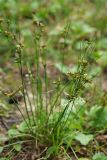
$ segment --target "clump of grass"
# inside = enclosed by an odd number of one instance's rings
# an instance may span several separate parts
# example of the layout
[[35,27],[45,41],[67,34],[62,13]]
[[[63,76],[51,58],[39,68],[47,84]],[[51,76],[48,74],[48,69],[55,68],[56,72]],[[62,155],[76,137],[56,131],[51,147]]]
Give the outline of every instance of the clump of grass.
[[[2,34],[5,36],[14,44],[14,51],[16,52],[18,65],[19,67],[21,78],[21,84],[20,91],[22,92],[24,101],[24,110],[20,105],[16,103],[15,104],[20,113],[23,120],[21,124],[15,129],[10,129],[8,133],[10,134],[9,143],[6,147],[13,146],[13,148],[17,150],[16,144],[18,144],[20,152],[22,146],[26,147],[27,143],[31,145],[32,149],[36,154],[35,159],[53,159],[56,157],[61,156],[61,157],[65,156],[69,158],[69,156],[67,152],[70,146],[72,147],[72,143],[74,136],[77,131],[76,128],[71,125],[78,116],[72,112],[72,109],[75,104],[76,99],[79,97],[86,83],[89,83],[89,79],[87,77],[86,71],[88,64],[87,59],[87,55],[86,53],[88,49],[83,53],[79,56],[77,71],[74,73],[68,73],[69,81],[64,84],[63,83],[60,76],[55,84],[51,84],[53,79],[50,80],[48,76],[47,59],[47,46],[42,43],[42,38],[44,31],[44,27],[42,23],[35,21],[35,30],[33,34],[34,49],[34,64],[35,72],[33,73],[30,65],[28,61],[24,64],[23,62],[25,54],[24,53],[24,46],[21,40],[21,36],[19,31],[18,35],[4,29],[1,24]],[[61,100],[63,97],[64,90],[65,91],[69,85],[70,91],[69,99],[66,104],[64,108],[62,107]],[[27,77],[24,76],[23,69],[26,63],[27,71]],[[54,85],[54,89],[52,92],[50,86]],[[64,56],[63,59],[64,62]]]

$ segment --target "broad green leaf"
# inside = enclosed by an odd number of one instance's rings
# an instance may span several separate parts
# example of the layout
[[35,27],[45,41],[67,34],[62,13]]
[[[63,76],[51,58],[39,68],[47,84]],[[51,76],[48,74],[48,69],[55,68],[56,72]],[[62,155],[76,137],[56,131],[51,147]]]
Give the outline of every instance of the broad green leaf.
[[26,132],[28,129],[27,125],[25,121],[24,121],[19,125],[18,130],[22,132]]
[[75,49],[80,50],[84,50],[88,48],[89,44],[84,41],[77,41],[75,45]]
[[[72,112],[75,113],[79,112],[81,108],[81,105],[82,107],[85,103],[85,100],[83,98],[79,97],[77,98],[76,98],[74,102],[71,101],[69,105],[69,107],[67,111],[67,114],[69,114],[69,111],[70,113],[72,108]],[[64,109],[66,106],[69,102],[70,101],[66,99],[62,99],[61,101],[61,105]],[[81,109],[81,111],[82,111],[82,110]]]
[[87,112],[87,115],[91,118],[92,118],[96,117],[96,113],[101,109],[101,106],[98,106],[96,105],[92,107],[91,108],[89,112]]
[[0,146],[0,153],[2,153],[2,152],[4,148],[5,147]]
[[92,160],[107,160],[107,155],[106,157],[104,153],[99,153],[101,152],[97,153],[93,156]]
[[89,33],[92,33],[96,31],[96,29],[92,27],[88,24],[87,24],[82,21],[77,21],[79,22],[74,22],[72,25],[72,29],[74,33],[78,34],[79,36],[83,36]]
[[69,147],[71,145],[73,140],[74,140],[75,136],[75,132],[70,131],[70,133],[68,130],[67,132],[64,136],[63,141],[65,145],[66,143]]
[[89,115],[90,121],[90,125],[94,126],[92,127],[101,128],[107,128],[107,108],[104,108],[99,106],[95,106],[93,107],[92,107],[88,115]]
[[36,1],[32,1],[30,5],[31,7],[31,9],[37,9],[39,7],[39,3]]
[[55,66],[59,71],[65,74],[71,71],[71,69],[70,68],[66,66],[61,63],[56,63]]
[[91,134],[85,135],[87,134],[80,133],[76,135],[75,139],[81,143],[83,145],[88,145],[90,141],[94,140],[93,139],[93,135]]
[[48,148],[47,153],[46,151],[47,158],[51,155],[55,153],[56,153],[57,149],[58,151],[58,146],[52,146]]
[[17,137],[18,134],[19,136],[19,131],[16,129],[10,129],[8,132],[9,138]]
[[102,66],[104,67],[107,66],[107,51],[106,50],[104,51],[99,51],[101,55],[101,59],[100,57],[97,62]]
[[[21,123],[18,128],[19,131],[24,132],[29,132],[29,127],[35,128],[35,125],[33,117],[31,116],[29,120],[28,117],[25,121],[21,122]],[[29,125],[29,126],[28,127],[28,125]]]
[[77,72],[77,66],[69,67],[61,63],[56,63],[55,66],[58,70],[64,74],[66,74],[70,72],[73,73]]
[[15,150],[19,152],[21,150],[22,146],[22,145],[18,143],[19,144],[16,144],[13,146]]
[[104,38],[100,39],[100,40],[97,45],[99,49],[107,49],[107,38]]
[[89,76],[90,78],[98,76],[102,73],[102,68],[100,66],[96,66],[93,68],[92,69],[89,73]]
[[23,29],[21,32],[23,36],[27,37],[28,35],[28,37],[32,35],[31,31],[28,29]]

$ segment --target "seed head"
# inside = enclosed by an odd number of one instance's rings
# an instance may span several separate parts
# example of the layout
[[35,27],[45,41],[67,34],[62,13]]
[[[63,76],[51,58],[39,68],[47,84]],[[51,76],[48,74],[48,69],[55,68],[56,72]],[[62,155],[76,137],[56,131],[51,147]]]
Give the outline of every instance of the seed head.
[[19,44],[17,45],[16,46],[16,52],[19,53],[20,53],[20,52],[22,48]]
[[4,31],[5,36],[7,36],[7,38],[10,34],[10,32],[6,31]]
[[89,64],[88,63],[87,60],[83,59],[84,60],[79,60],[79,64],[80,64],[85,67]]
[[88,65],[88,64],[87,60],[83,60],[82,63],[84,67]]

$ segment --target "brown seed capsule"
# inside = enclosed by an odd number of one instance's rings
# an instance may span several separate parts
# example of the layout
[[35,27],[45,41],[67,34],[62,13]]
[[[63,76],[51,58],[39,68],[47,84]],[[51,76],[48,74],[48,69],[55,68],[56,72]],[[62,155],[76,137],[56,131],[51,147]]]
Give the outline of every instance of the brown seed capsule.
[[89,63],[85,60],[82,61],[83,66],[87,66],[88,64]]
[[19,44],[22,49],[24,46],[24,44],[20,42]]
[[85,79],[86,78],[87,78],[88,75],[86,73],[83,75]]
[[19,45],[20,44],[16,45],[16,52],[20,51],[21,50],[21,46]]
[[4,34],[7,36],[11,35],[10,34],[10,32],[6,31],[4,31]]

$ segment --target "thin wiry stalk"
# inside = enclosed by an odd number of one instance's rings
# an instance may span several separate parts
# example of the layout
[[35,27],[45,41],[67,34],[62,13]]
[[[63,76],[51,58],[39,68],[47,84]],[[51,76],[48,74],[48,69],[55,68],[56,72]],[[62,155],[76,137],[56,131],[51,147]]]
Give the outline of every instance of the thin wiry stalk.
[[[73,97],[77,98],[79,93],[79,90],[81,90],[81,84],[83,83],[84,86],[85,82],[83,80],[83,76],[85,73],[86,67],[85,67],[81,64],[79,64],[78,67],[78,71],[79,75],[80,75],[78,79],[76,79],[76,80],[73,91],[74,95],[73,93]],[[83,52],[85,53],[80,55],[81,56],[80,61],[81,59],[81,63],[85,58],[86,60],[86,55],[89,53],[88,50],[90,51],[90,49],[88,46],[87,51]],[[66,120],[65,123],[62,124],[65,125],[68,120],[69,117],[71,113],[73,105],[75,104],[75,99],[73,99],[71,109],[70,107],[70,111]]]
[[72,107],[71,105],[70,111],[66,120],[65,123],[63,121],[63,127],[65,125],[68,120],[69,117],[71,113],[72,108],[75,102],[75,98],[77,98],[79,93],[78,93],[81,88],[83,73],[84,75],[84,68],[80,68],[83,66],[79,64],[78,67],[78,71],[77,72],[79,76],[78,79],[74,80],[74,85],[72,93],[72,97],[69,101],[65,107],[63,111],[60,115],[53,129],[54,132],[57,127],[59,123],[60,125],[61,120],[65,117],[66,113],[66,111],[67,111],[69,107],[71,102],[72,102]]
[[27,116],[27,119],[28,117],[30,127],[32,128],[32,125],[31,124],[29,112],[27,106],[26,97],[25,93],[26,95],[25,90],[25,84],[23,76],[23,69],[22,65],[23,67],[22,62],[22,54],[20,49],[19,52],[20,50],[19,55],[19,66],[20,72],[22,83],[22,91],[24,99],[24,103]]
[[[35,116],[36,108],[35,109],[36,104],[36,101],[34,89],[35,89],[35,85],[33,88],[33,84],[35,80],[33,77],[32,72],[31,74],[31,69],[29,69],[29,75],[28,73],[29,77],[30,85],[31,93],[33,97],[33,102],[30,101],[29,93],[27,93],[28,100],[29,102],[31,107],[31,111],[33,119],[34,124],[36,127],[36,116],[35,118],[36,114]],[[33,109],[34,106],[34,111]],[[28,68],[29,68],[29,67],[28,66]]]
[[[63,73],[63,65],[65,60],[65,55],[64,55],[65,53],[64,52],[65,49],[66,49],[66,39],[69,36],[69,32],[70,32],[71,26],[68,22],[67,25],[65,26],[64,30],[61,35],[63,38],[64,41],[63,41],[63,46],[62,46],[63,52],[62,51],[61,62],[62,62],[62,71],[60,72],[60,82],[59,82],[58,90],[60,90],[60,86],[61,86],[62,73]],[[59,96],[59,106],[61,106],[61,97],[62,97],[63,90],[62,92],[60,92],[60,96]],[[57,98],[59,93],[57,93]],[[56,103],[58,102],[56,101]],[[62,73],[61,73],[62,72]],[[64,89],[65,89],[65,88]]]
[[36,32],[34,36],[35,48],[35,58],[36,72],[37,72],[36,75],[36,79],[37,83],[36,81],[37,85],[36,89],[37,95],[37,112],[38,112],[41,119],[42,119],[42,114],[43,106],[43,102],[42,91],[43,93],[42,88],[42,79],[40,73],[40,58],[41,50],[40,46],[41,38],[41,33],[42,31],[40,27],[38,31],[37,32],[37,34]]
[[53,104],[51,104],[50,113],[49,111],[48,119],[48,121],[50,116],[53,112],[53,110],[57,102],[65,88],[68,86],[69,82],[65,85],[64,86],[57,95],[57,96]]
[[[26,99],[27,97],[30,108],[31,115],[33,119],[34,124],[36,127],[35,114],[33,110],[33,106],[34,107],[29,96],[28,88],[27,87],[25,82],[24,82],[26,94]],[[27,63],[28,74],[29,78],[30,79],[28,79],[30,83],[30,87],[32,91],[32,85],[33,85],[30,77],[32,76],[30,76],[31,72],[31,68],[30,70]],[[33,97],[33,101],[34,99],[34,93],[32,93]]]
[[3,126],[6,131],[8,131],[9,127],[8,128],[7,123],[6,125],[2,117],[0,115],[0,122],[2,126]]
[[[73,95],[73,99],[70,100],[66,106],[65,109],[64,113],[62,114],[65,115],[66,114],[65,111],[67,111],[69,107],[71,102],[72,102],[72,107],[71,105],[70,111],[66,120],[64,124],[63,122],[63,127],[65,125],[68,120],[69,117],[71,113],[73,107],[75,103],[75,100],[78,96],[78,92],[80,88],[80,86],[79,86],[81,83],[81,77],[78,79],[77,80],[74,85]],[[62,116],[63,117],[59,120],[62,121],[60,120],[65,117]],[[59,123],[59,122],[58,121],[58,123]]]
[[13,150],[15,149],[13,148],[7,152],[8,158],[8,159],[12,159],[14,155]]
[[[36,72],[36,92],[37,96],[36,101],[37,105],[37,109],[38,111],[39,103],[39,95],[38,90],[39,76],[39,47],[38,49],[39,45],[39,41],[36,39],[39,37],[35,37],[37,36],[35,32],[35,35],[33,36],[35,36],[34,40],[35,46],[35,58]],[[35,109],[35,111],[36,111],[36,110]]]
[[30,108],[31,115],[33,119],[34,124],[36,125],[35,120],[35,115],[34,115],[32,103],[29,96],[28,90],[26,86],[26,83],[25,85],[26,97],[28,100],[28,101]]
[[[38,88],[39,96],[39,100],[41,111],[40,110],[40,114],[43,109],[43,94],[42,96],[43,91],[42,82],[43,84],[42,79],[40,72],[40,66],[39,69],[39,75]],[[41,57],[41,48],[39,46],[39,60]],[[40,65],[40,60],[39,63]]]
[[46,115],[48,114],[48,81],[47,68],[47,61],[46,57],[47,59],[46,54],[46,50],[44,47],[43,52],[43,56],[42,57],[43,61],[44,73],[45,89],[45,98],[46,104],[45,102]]
[[28,72],[28,76],[30,84],[31,93],[33,97],[33,104],[35,108],[35,110],[33,114],[34,114],[35,117],[35,112],[37,108],[36,107],[36,92],[35,94],[36,91],[35,90],[36,86],[35,81],[36,83],[36,78],[35,77],[31,71],[31,69],[28,63],[27,64]]
[[35,135],[34,137],[32,134],[20,133],[15,136],[9,139],[13,139],[23,137],[25,136],[35,139]]
[[15,102],[14,98],[11,97],[11,98],[19,111],[21,115],[21,116],[25,122],[29,130],[32,132],[31,128],[29,124],[26,119],[26,117],[25,117],[17,103]]
[[16,144],[18,144],[26,142],[32,142],[34,140],[21,140],[23,141],[19,141],[6,145],[4,145],[4,149],[5,148],[12,146]]
[[48,83],[47,70],[47,65],[45,63],[44,67],[45,75],[44,74],[45,84],[45,97],[46,105],[45,103],[46,108],[45,106],[46,110],[46,114],[48,114]]
[[[23,70],[22,57],[22,44],[20,42],[21,37],[20,32],[20,30],[18,36],[19,34],[19,41],[15,35],[14,38],[16,42],[16,44],[18,44],[16,47],[16,52],[17,52],[19,56],[18,61],[21,78],[22,86],[22,91],[24,99],[25,108],[28,120],[29,120],[29,128],[31,129],[32,128],[30,120],[30,118],[27,106],[26,98],[25,91],[25,87],[23,75]],[[23,116],[22,112],[21,115]]]
[[[30,131],[30,128],[28,122],[27,124],[26,118],[20,108],[16,101],[15,101],[14,97],[16,93],[20,90],[21,90],[22,86],[17,89],[19,90],[17,90],[13,93],[12,94],[12,95],[7,97],[11,98],[15,105],[19,111],[19,113],[21,114],[21,118],[22,117],[26,124]],[[4,93],[4,91],[1,92],[5,95],[8,95]]]

